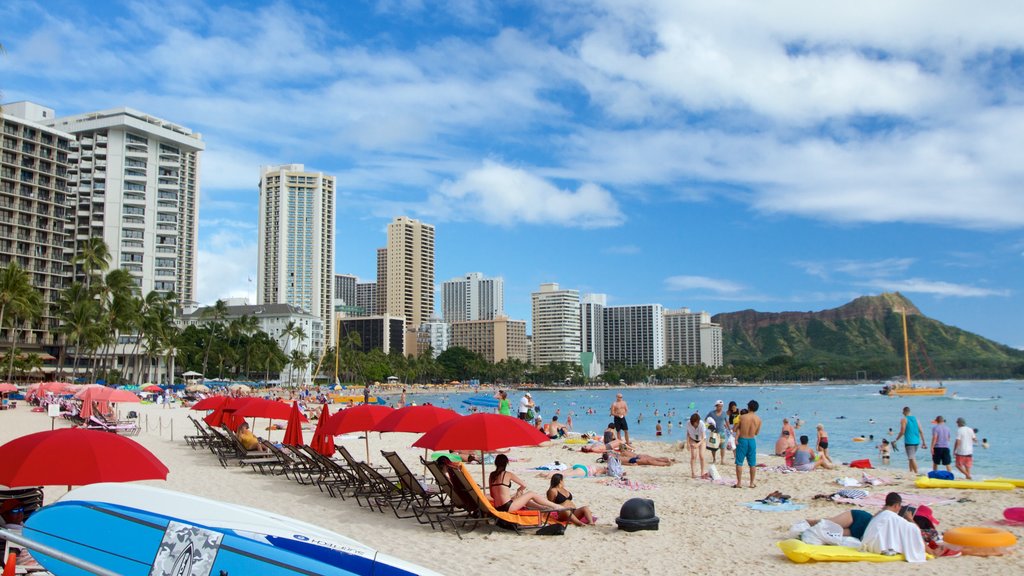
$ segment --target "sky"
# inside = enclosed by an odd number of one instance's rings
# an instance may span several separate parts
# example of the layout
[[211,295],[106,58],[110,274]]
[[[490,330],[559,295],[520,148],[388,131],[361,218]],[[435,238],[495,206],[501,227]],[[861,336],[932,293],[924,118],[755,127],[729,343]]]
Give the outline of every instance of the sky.
[[530,294],[543,282],[608,295],[609,305],[657,303],[711,312],[813,310],[836,307],[860,295],[900,290],[930,317],[1015,347],[1024,348],[1024,8],[1018,0],[972,3],[916,0],[840,3],[643,0],[416,0],[268,2],[6,0],[0,4],[0,88],[3,101],[33,100],[65,115],[128,106],[191,128],[203,135],[198,272],[199,300],[255,294],[259,166],[297,162],[337,177],[336,271],[372,281],[387,222],[402,214],[436,225],[437,282],[475,271],[504,278],[509,316],[530,320]]

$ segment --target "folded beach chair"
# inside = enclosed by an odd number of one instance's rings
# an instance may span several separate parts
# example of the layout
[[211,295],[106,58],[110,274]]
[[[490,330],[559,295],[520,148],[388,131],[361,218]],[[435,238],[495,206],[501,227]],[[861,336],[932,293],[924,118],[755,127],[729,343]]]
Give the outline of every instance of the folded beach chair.
[[309,446],[298,447],[311,464],[315,466],[317,471],[313,481],[323,492],[325,488],[330,497],[340,497],[345,500],[347,491],[351,496],[360,486],[360,481],[355,474],[340,462],[321,454]]
[[458,537],[462,540],[462,531],[473,531],[479,524],[487,522],[487,517],[481,512],[479,507],[461,484],[456,488],[437,462],[424,460],[421,456],[420,460],[435,479],[438,487],[445,496],[450,509],[445,513],[439,513],[433,517],[432,528],[436,525],[444,532],[446,523],[452,527]]
[[558,519],[558,513],[571,510],[570,508],[564,508],[536,511],[538,510],[521,510],[514,512],[506,512],[498,511],[473,478],[472,473],[464,463],[460,462],[460,468],[461,474],[454,475],[456,480],[460,482],[483,512],[490,517],[495,519],[499,527],[514,529],[518,534],[522,528],[539,529],[550,523],[567,524]]

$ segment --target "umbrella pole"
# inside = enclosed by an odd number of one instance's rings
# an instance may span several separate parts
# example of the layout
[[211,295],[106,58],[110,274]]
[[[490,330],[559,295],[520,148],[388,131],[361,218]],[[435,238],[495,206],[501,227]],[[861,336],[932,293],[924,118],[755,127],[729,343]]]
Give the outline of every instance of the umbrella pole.
[[366,462],[369,466],[370,463],[370,459],[369,442],[368,440],[369,432],[367,429],[364,436],[366,448]]
[[482,449],[480,452],[481,474],[481,487],[486,486],[487,484],[485,478],[485,469],[484,456],[484,452]]

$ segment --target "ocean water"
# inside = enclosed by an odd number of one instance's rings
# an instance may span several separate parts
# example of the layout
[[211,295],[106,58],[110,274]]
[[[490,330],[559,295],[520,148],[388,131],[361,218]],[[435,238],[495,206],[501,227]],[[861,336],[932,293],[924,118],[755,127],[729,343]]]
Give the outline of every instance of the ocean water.
[[[646,388],[613,388],[598,390],[531,391],[545,421],[559,410],[562,423],[572,413],[573,431],[601,433],[610,421],[609,408],[617,392],[622,392],[629,406],[629,423],[631,438],[674,442],[685,438],[681,427],[695,410],[703,417],[713,409],[715,400],[735,401],[742,409],[750,399],[758,401],[763,424],[758,440],[759,453],[771,452],[780,434],[783,417],[804,422],[797,435],[807,434],[814,444],[816,424],[822,423],[829,435],[831,458],[839,463],[869,457],[873,465],[883,469],[877,448],[883,438],[893,439],[898,432],[903,407],[909,405],[923,427],[930,447],[932,419],[941,414],[954,434],[956,418],[963,417],[972,428],[976,428],[979,443],[975,448],[974,472],[977,477],[1024,477],[1024,458],[1020,449],[1021,413],[1024,408],[1024,381],[1010,380],[995,382],[952,381],[944,383],[948,391],[945,397],[891,398],[879,394],[880,384],[806,386],[792,385],[756,387]],[[472,394],[423,394],[408,397],[410,401],[429,402],[468,414],[468,407],[461,402]],[[901,439],[900,451],[894,453],[888,468],[907,470]],[[930,451],[918,451],[919,470],[931,470]],[[655,436],[655,425],[660,418],[665,433],[660,439]],[[668,431],[666,412],[674,411],[672,432]],[[509,395],[514,411],[521,394],[516,392]],[[873,436],[874,440],[854,442],[852,438]],[[982,438],[987,438],[990,447],[986,449],[981,446]]]

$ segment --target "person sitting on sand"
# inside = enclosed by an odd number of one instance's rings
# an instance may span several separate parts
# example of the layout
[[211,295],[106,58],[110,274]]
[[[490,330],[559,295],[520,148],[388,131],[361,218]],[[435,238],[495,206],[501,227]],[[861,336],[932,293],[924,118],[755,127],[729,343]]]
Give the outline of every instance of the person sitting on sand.
[[644,454],[640,454],[626,449],[620,451],[619,456],[623,465],[639,465],[662,466],[671,466],[675,461],[666,457],[660,457]]
[[926,561],[925,544],[918,525],[906,518],[909,509],[902,507],[902,499],[899,493],[891,492],[886,496],[884,508],[874,516],[864,531],[861,549],[868,552],[879,554],[903,554],[907,562],[921,563]]
[[793,468],[798,471],[811,471],[818,468],[827,469],[833,469],[834,465],[823,454],[818,457],[809,445],[809,437],[806,435],[801,435],[800,440],[800,444],[796,449],[793,458]]
[[236,437],[242,445],[247,451],[254,451],[265,452],[267,449],[251,431],[248,424],[243,421],[236,430]]
[[[491,496],[497,510],[507,512],[514,512],[527,507],[535,509],[556,509],[562,507],[537,494],[526,490],[525,482],[515,474],[506,470],[509,461],[507,455],[501,454],[495,458],[495,469],[489,476],[489,488]],[[514,494],[511,489],[513,482],[519,486]]]
[[[19,536],[23,534],[24,524],[24,504],[18,499],[8,499],[0,502],[0,527]],[[39,564],[31,555],[28,550],[13,542],[9,542],[10,552],[16,554],[16,566],[20,568],[39,568]],[[4,563],[8,560],[5,556]],[[4,548],[0,546],[0,552]]]
[[556,414],[545,427],[545,434],[552,440],[560,438],[565,436],[567,432],[566,426],[558,422],[558,417]]
[[588,506],[576,506],[573,501],[573,495],[567,488],[565,484],[564,475],[560,473],[554,473],[550,480],[550,485],[546,495],[548,499],[555,504],[570,509],[562,511],[558,513],[559,520],[571,523],[578,526],[587,525],[592,525],[596,522]]
[[788,418],[784,418],[779,438],[776,443],[775,448],[775,455],[779,456],[783,455],[791,448],[796,448],[795,432]]

